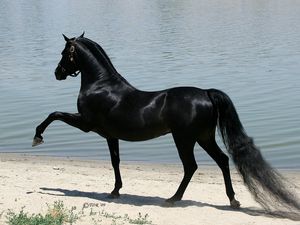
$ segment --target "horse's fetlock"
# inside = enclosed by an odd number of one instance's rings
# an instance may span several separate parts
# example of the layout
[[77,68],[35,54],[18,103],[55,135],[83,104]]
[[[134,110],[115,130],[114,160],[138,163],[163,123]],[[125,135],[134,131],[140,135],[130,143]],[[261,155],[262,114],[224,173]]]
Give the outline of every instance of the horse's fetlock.
[[43,130],[41,126],[42,125],[40,125],[36,127],[36,136],[40,136],[41,135]]
[[117,183],[116,185],[115,183],[115,188],[120,189],[122,188],[122,183]]

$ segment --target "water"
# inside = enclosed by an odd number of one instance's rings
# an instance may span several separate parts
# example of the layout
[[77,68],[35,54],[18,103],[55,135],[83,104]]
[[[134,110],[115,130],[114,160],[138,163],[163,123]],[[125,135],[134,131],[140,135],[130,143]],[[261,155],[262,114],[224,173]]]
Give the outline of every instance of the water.
[[[78,1],[0,0],[0,152],[17,152],[38,155],[67,156],[92,159],[109,159],[108,150],[105,140],[92,133],[87,134],[59,122],[54,122],[45,133],[45,145],[32,149],[31,143],[35,128],[50,112],[57,111],[76,112],[76,101],[80,83],[78,78],[71,78],[61,82],[56,81],[53,72],[60,58],[60,53],[64,46],[64,42],[61,33],[71,37],[80,35],[85,30],[86,36],[101,44],[107,52],[118,71],[137,88],[147,90],[158,90],[174,86],[185,85],[221,89],[230,95],[237,108],[241,119],[249,135],[254,137],[257,145],[262,149],[263,154],[272,165],[279,168],[300,168],[300,75],[300,0],[264,0],[242,1],[237,0],[171,1],[123,1],[94,1],[90,0]],[[167,135],[151,141],[134,143],[121,142],[121,159],[127,161],[180,163],[171,136]],[[198,164],[213,164],[212,160],[197,146],[196,153]]]

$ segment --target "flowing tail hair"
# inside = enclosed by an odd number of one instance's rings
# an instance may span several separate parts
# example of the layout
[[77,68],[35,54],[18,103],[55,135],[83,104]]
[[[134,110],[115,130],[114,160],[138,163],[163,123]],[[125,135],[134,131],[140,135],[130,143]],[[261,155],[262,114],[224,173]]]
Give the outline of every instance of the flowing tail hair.
[[265,209],[270,212],[274,210],[281,210],[283,207],[289,210],[298,211],[300,210],[300,204],[295,195],[291,191],[286,188],[286,180],[265,161],[259,149],[254,144],[252,139],[246,133],[239,119],[239,117],[233,104],[229,97],[221,91],[214,89],[209,89],[208,93],[215,108],[217,108],[218,116],[218,127],[224,143],[238,171],[242,176],[244,182],[256,201]]

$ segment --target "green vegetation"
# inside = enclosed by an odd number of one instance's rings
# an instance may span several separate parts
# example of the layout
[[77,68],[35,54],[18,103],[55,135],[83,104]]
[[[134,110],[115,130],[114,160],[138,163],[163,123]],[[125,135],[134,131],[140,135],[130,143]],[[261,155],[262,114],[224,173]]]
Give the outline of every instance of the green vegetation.
[[57,201],[52,205],[48,205],[48,209],[45,215],[40,214],[30,214],[25,211],[23,206],[20,212],[16,213],[11,210],[9,210],[6,216],[8,225],[71,225],[80,224],[80,219],[83,219],[85,217],[90,217],[94,224],[95,225],[107,224],[109,223],[112,225],[121,225],[132,224],[143,225],[152,224],[152,221],[149,220],[149,215],[147,214],[143,215],[139,213],[137,218],[131,218],[126,214],[122,216],[112,213],[107,212],[103,209],[99,208],[100,206],[97,204],[89,205],[85,203],[80,211],[76,211],[76,207],[72,207],[71,209],[67,209],[64,205],[62,201]]
[[24,212],[24,207],[22,208],[20,212],[16,214],[16,213],[11,210],[10,209],[7,215],[8,223],[10,225],[58,225],[69,224],[71,225],[75,223],[78,218],[78,216],[74,213],[75,207],[72,207],[71,210],[68,210],[64,207],[63,202],[59,201],[55,201],[52,207],[48,205],[48,210],[46,214],[47,215],[37,214],[33,214],[29,215],[28,213]]
[[128,216],[128,220],[130,224],[152,224],[152,222],[148,220],[149,215],[147,214],[144,216],[141,215],[141,213],[139,213],[138,218],[134,219],[130,219]]

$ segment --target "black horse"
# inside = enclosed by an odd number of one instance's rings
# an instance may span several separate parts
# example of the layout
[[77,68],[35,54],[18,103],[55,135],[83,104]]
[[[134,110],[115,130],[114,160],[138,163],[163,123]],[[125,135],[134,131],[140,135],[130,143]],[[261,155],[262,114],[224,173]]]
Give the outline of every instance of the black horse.
[[216,162],[221,169],[225,180],[226,193],[232,207],[237,208],[241,205],[236,199],[230,176],[229,159],[217,145],[215,139],[216,127],[218,126],[225,145],[244,181],[258,202],[268,209],[273,205],[272,199],[279,199],[283,205],[299,209],[299,204],[291,193],[285,189],[280,176],[266,163],[257,147],[253,143],[252,139],[246,134],[233,104],[229,97],[221,91],[214,89],[203,90],[195,87],[177,87],[159,91],[147,92],[136,89],[119,74],[102,48],[95,42],[86,38],[82,35],[77,38],[68,38],[64,36],[66,44],[62,54],[62,58],[55,71],[56,80],[64,80],[69,76],[76,76],[81,72],[81,86],[77,105],[79,113],[52,112],[36,129],[33,146],[43,143],[42,134],[51,122],[58,119],[85,132],[92,131],[107,139],[115,175],[115,186],[109,197],[118,197],[122,183],[119,168],[119,139],[129,141],[145,141],[171,132],[184,168],[184,177],[175,195],[165,201],[171,204],[181,199],[197,167],[193,152],[195,143],[199,144]]

